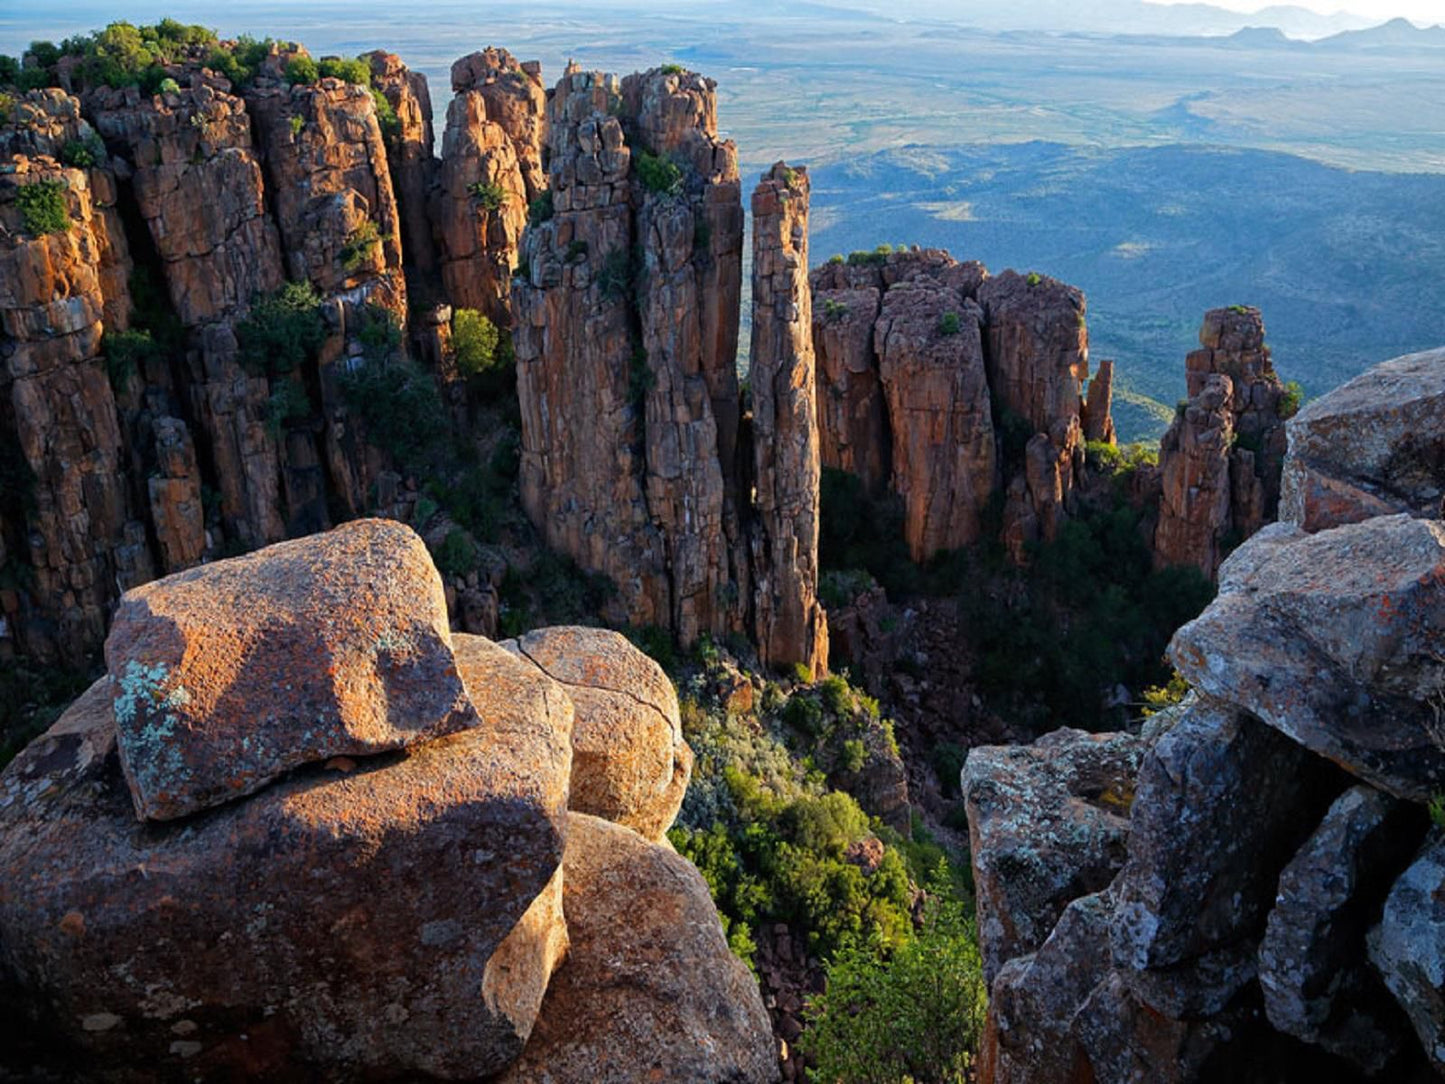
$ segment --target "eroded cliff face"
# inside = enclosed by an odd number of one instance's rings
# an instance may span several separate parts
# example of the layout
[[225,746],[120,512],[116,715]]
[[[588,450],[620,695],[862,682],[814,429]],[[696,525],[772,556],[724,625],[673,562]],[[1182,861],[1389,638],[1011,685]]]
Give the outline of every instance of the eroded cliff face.
[[510,326],[509,293],[529,206],[546,188],[540,160],[545,129],[546,99],[536,65],[523,66],[504,50],[491,49],[459,59],[452,67],[453,100],[448,107],[435,214],[442,255],[442,277],[446,293],[453,306],[479,310],[501,326]]
[[[616,616],[636,624],[667,625],[685,643],[747,629],[759,559],[770,573],[774,554],[749,555],[748,533],[753,511],[743,476],[754,455],[740,440],[742,414],[735,369],[743,217],[735,147],[716,136],[715,84],[696,74],[658,69],[621,81],[601,73],[567,72],[548,105],[551,218],[536,223],[524,237],[524,277],[513,284],[512,298],[523,426],[522,497],[529,514],[552,546],[617,583]],[[811,614],[814,571],[800,571],[790,583],[768,588],[786,592],[799,614]],[[770,428],[768,440],[785,442],[805,435]],[[811,350],[796,352],[796,369],[811,372]],[[790,556],[789,568],[808,570],[817,558]],[[799,347],[807,339],[807,324],[794,321]],[[763,360],[766,367],[783,365],[786,359],[776,353]]]
[[395,131],[383,131],[389,169],[400,214],[402,243],[409,280],[424,292],[437,272],[438,259],[429,206],[438,166],[435,151],[432,104],[427,80],[422,73],[410,71],[397,55],[376,49],[364,57],[370,64],[373,85],[385,98],[396,117]]
[[1105,363],[1089,390],[1092,408],[1082,398],[1089,368],[1083,293],[1044,276],[1008,272],[992,278],[980,263],[957,263],[945,251],[913,249],[826,264],[811,273],[814,330],[822,383],[819,410],[824,465],[856,473],[874,494],[886,484],[904,501],[907,542],[915,561],[979,540],[984,515],[997,493],[1004,495],[1002,537],[1015,559],[1022,562],[1031,543],[1053,540],[1063,520],[1075,510],[1083,479],[1085,424],[1098,440],[1112,441],[1112,365]]
[[809,181],[806,170],[777,163],[753,192],[753,304],[750,385],[752,392],[756,506],[760,549],[754,605],[756,637],[762,662],[772,665],[801,665],[816,676],[827,667],[827,620],[817,599],[820,462],[807,255]]
[[[101,282],[102,246],[87,173],[44,157],[13,156],[10,171],[0,176],[0,210],[7,240],[0,244],[0,326],[4,333],[0,412],[3,424],[5,484],[0,516],[24,548],[11,554],[32,569],[33,584],[8,578],[0,592],[0,616],[25,651],[44,663],[74,658],[103,635],[117,583],[136,584],[154,576],[144,530],[133,506],[116,403],[101,355],[104,307]],[[62,220],[64,227],[41,233],[23,208],[43,192]]]
[[1212,578],[1227,552],[1277,517],[1285,448],[1284,406],[1286,390],[1272,367],[1260,310],[1238,306],[1207,312],[1200,334],[1201,348],[1188,355],[1186,366],[1189,398],[1161,442],[1160,455],[1163,489],[1155,541],[1156,565],[1193,565]]

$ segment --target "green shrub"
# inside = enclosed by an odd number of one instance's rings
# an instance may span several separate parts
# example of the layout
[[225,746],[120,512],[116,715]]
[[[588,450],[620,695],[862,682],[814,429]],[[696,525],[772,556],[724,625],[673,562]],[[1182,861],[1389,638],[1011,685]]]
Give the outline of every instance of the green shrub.
[[939,334],[946,336],[957,335],[961,330],[961,321],[957,312],[946,312],[940,318],[938,325]]
[[284,74],[286,82],[291,85],[310,85],[316,83],[320,77],[320,73],[317,63],[309,57],[302,55],[292,57],[287,63]]
[[830,610],[840,609],[849,605],[860,595],[874,587],[876,582],[867,571],[860,569],[850,569],[838,570],[831,569],[820,575],[818,593],[825,607]]
[[629,297],[636,288],[638,265],[627,248],[619,248],[611,251],[604,258],[596,276],[596,281],[604,297],[609,299],[616,300]]
[[553,194],[550,189],[540,194],[528,205],[528,224],[534,227],[551,220],[554,215],[554,207]]
[[64,165],[74,168],[89,169],[99,164],[105,158],[105,148],[97,135],[88,139],[67,141],[60,151],[60,160]]
[[480,207],[489,212],[497,212],[507,200],[507,193],[501,185],[493,182],[478,181],[468,186],[468,192],[471,197]]
[[1124,454],[1120,447],[1107,441],[1094,440],[1086,442],[1086,462],[1090,468],[1101,472],[1116,473],[1124,466]]
[[289,126],[291,135],[293,140],[298,137],[305,126],[306,121],[304,116],[300,114],[293,114],[289,119]]
[[476,569],[480,558],[480,554],[476,544],[464,530],[453,529],[449,531],[442,542],[433,552],[434,561],[439,571],[444,575],[457,578],[463,578]]
[[827,263],[831,265],[843,265],[845,262],[845,257],[839,253],[835,253],[829,257]]
[[1302,386],[1296,381],[1289,381],[1284,384],[1285,391],[1279,402],[1278,415],[1281,419],[1288,419],[1297,414],[1302,404],[1304,396]]
[[65,195],[67,186],[60,180],[42,180],[22,185],[17,190],[16,199],[26,231],[37,238],[48,234],[66,232],[71,226]]
[[891,245],[885,243],[878,246],[873,251],[861,250],[856,250],[849,254],[846,261],[848,266],[882,266],[886,264],[889,256],[893,250]]
[[55,66],[62,56],[61,50],[49,40],[31,41],[25,55],[37,65],[43,68],[49,68]]
[[861,771],[866,761],[866,748],[863,742],[857,739],[848,739],[843,742],[840,762],[845,771],[856,773]]
[[17,59],[8,55],[0,54],[0,86],[6,86],[13,85],[20,71],[20,65]]
[[662,74],[671,75],[680,75],[685,73],[686,69],[681,65],[674,63],[668,63],[661,66],[660,70]]
[[485,315],[475,310],[459,309],[454,312],[452,324],[452,344],[455,351],[459,371],[477,384],[478,391],[489,392],[501,392],[513,371],[515,359],[509,336],[503,332]]
[[178,83],[174,78],[168,76],[162,79],[157,86],[157,92],[163,94],[172,94],[179,93],[180,87]]
[[1030,272],[1027,277],[1027,284],[1031,287],[1038,287],[1042,282],[1042,276],[1035,272]]
[[569,243],[565,255],[565,262],[569,264],[580,262],[587,258],[589,251],[589,244],[586,240],[576,239]]
[[848,305],[831,298],[824,298],[822,305],[822,311],[825,322],[833,323],[847,316],[849,312]]
[[678,165],[669,158],[650,154],[641,150],[634,158],[636,173],[639,180],[648,191],[664,195],[675,195],[681,191],[683,179],[682,172]]
[[381,233],[375,221],[367,218],[349,235],[338,256],[342,268],[349,274],[356,273],[372,260],[387,237]]
[[975,930],[962,905],[948,898],[948,873],[944,869],[937,874],[921,931],[889,955],[881,945],[853,942],[827,965],[827,991],[810,999],[801,1046],[815,1064],[811,1075],[821,1080],[859,1082],[917,1081],[962,1084],[970,1078],[988,1004]]
[[[423,475],[437,473],[445,464],[446,449],[439,441],[438,420],[445,413],[433,377],[414,363],[399,357],[385,355],[379,345],[369,348],[375,355],[340,378],[340,387],[347,406],[360,420],[367,442],[386,452],[401,469]],[[380,340],[379,332],[372,337]]]
[[359,59],[346,59],[333,56],[323,57],[315,67],[320,78],[335,78],[353,85],[369,88],[371,83],[371,71],[368,63]]
[[854,694],[847,681],[839,675],[834,674],[825,678],[817,685],[824,707],[832,714],[836,716],[851,714],[856,705]]
[[393,142],[401,135],[401,122],[390,101],[382,91],[372,87],[370,91],[372,97],[379,127],[384,140]]
[[1429,800],[1427,804],[1427,811],[1433,826],[1438,829],[1445,829],[1445,792],[1436,792]]
[[1173,671],[1167,683],[1146,687],[1143,691],[1143,716],[1147,718],[1180,703],[1190,691],[1190,687],[1183,677],[1177,671]]
[[320,348],[326,337],[325,325],[321,314],[320,297],[308,282],[288,282],[277,291],[255,299],[247,316],[236,325],[240,362],[250,373],[274,376],[291,372],[303,366]]

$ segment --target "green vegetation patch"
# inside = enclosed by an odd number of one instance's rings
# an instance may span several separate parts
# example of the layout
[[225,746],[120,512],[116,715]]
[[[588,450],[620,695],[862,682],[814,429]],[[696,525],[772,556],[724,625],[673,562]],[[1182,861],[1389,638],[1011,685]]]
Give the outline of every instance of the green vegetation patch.
[[316,354],[326,339],[326,331],[320,308],[320,297],[309,283],[289,282],[277,291],[256,299],[247,315],[236,327],[240,361],[249,373],[273,376],[297,370]]
[[49,234],[67,232],[71,225],[66,200],[66,184],[59,180],[42,180],[21,185],[17,190],[16,199],[26,232],[37,238]]
[[669,158],[640,151],[634,158],[635,171],[639,180],[648,191],[663,195],[676,195],[682,190],[683,176],[681,168]]

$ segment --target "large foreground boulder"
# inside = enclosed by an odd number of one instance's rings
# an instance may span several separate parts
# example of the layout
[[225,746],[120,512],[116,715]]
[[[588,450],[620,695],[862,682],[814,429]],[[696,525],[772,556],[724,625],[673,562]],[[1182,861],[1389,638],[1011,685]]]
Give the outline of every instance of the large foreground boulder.
[[123,597],[106,644],[120,759],[139,816],[158,820],[178,817],[255,791],[290,768],[334,756],[368,754],[398,748],[476,725],[476,715],[465,695],[452,653],[443,585],[422,540],[406,526],[387,520],[364,520],[234,559],[209,564],[133,589]]
[[1144,742],[1128,733],[1094,734],[1060,728],[1028,746],[979,747],[971,751],[963,769],[961,783],[970,829],[971,852],[979,909],[979,940],[985,977],[991,983],[1005,962],[1040,947],[1071,899],[1106,888],[1126,859],[1130,807]]
[[555,627],[533,631],[501,645],[563,686],[575,706],[570,809],[625,825],[651,840],[660,840],[676,818],[692,773],[692,752],[683,737],[675,688],[661,667],[617,632],[589,627]]
[[649,842],[626,828],[576,812],[570,816],[564,870],[564,901],[571,941],[568,958],[554,976],[530,1040],[520,1060],[499,1079],[504,1084],[632,1084],[639,1081],[686,1081],[692,1084],[749,1084],[777,1079],[776,1045],[756,981],[728,948],[707,885],[697,870],[667,846]]
[[1405,1011],[1436,1073],[1445,1075],[1445,833],[1436,830],[1418,856],[1390,890],[1380,924],[1368,934],[1369,959]]
[[1221,568],[1219,598],[1197,619],[1177,631],[1169,655],[1187,681],[1210,696],[1236,704],[1308,748],[1398,797],[1424,801],[1445,785],[1445,524],[1399,514],[1306,535],[1296,527],[1277,524],[1246,542]]
[[1288,425],[1289,452],[1284,471],[1280,518],[1315,531],[1376,516],[1402,512],[1417,516],[1440,517],[1445,489],[1445,348],[1397,358],[1379,365],[1306,406]]

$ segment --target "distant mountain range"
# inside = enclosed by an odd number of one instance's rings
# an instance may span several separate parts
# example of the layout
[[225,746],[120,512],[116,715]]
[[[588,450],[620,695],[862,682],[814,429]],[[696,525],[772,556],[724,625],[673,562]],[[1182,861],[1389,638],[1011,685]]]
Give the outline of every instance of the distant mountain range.
[[1419,29],[1403,18],[1378,26],[1369,18],[1342,11],[1327,16],[1295,5],[1276,5],[1251,13],[1240,13],[1204,3],[1163,4],[1146,0],[1022,0],[1006,5],[984,0],[835,0],[829,6],[865,11],[890,19],[951,21],[985,30],[1020,30],[1185,37],[1224,37],[1239,33],[1258,36],[1262,29],[1278,31],[1281,38],[1312,41],[1330,40],[1336,44],[1406,47],[1438,43],[1445,34],[1445,28]]

